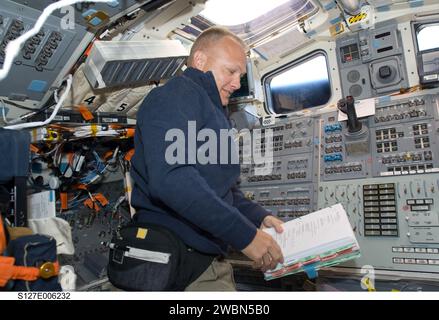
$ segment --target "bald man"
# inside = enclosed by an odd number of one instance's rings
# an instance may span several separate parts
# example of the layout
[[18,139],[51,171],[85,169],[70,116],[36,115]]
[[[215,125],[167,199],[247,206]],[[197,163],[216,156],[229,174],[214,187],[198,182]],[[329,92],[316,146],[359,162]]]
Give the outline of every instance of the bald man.
[[[271,236],[260,230],[265,227],[274,227],[277,232],[282,232],[282,221],[269,214],[265,209],[246,198],[236,187],[240,172],[239,164],[220,162],[219,138],[221,130],[231,130],[225,109],[233,92],[240,88],[240,79],[246,72],[246,46],[240,38],[224,28],[214,27],[203,32],[193,44],[188,61],[188,68],[180,75],[167,82],[164,86],[154,89],[147,97],[138,112],[135,139],[135,153],[132,159],[131,175],[134,183],[131,201],[137,213],[134,217],[137,221],[158,225],[167,229],[179,244],[180,261],[172,284],[165,290],[236,291],[231,265],[222,259],[229,246],[241,251],[254,262],[254,267],[264,271],[275,268],[283,259],[280,248]],[[196,137],[207,130],[217,136],[217,161],[212,161],[200,163],[198,158],[205,140]],[[176,141],[183,136],[184,153],[176,149]],[[190,147],[192,142],[195,148]]]

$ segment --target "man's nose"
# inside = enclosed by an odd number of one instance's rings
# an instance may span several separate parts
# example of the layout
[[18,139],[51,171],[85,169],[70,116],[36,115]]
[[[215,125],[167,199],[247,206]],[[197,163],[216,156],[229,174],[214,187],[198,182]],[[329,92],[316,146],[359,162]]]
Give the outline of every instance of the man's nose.
[[235,76],[232,81],[231,86],[232,84],[232,89],[235,91],[239,89],[241,87],[240,76],[238,75],[239,76]]

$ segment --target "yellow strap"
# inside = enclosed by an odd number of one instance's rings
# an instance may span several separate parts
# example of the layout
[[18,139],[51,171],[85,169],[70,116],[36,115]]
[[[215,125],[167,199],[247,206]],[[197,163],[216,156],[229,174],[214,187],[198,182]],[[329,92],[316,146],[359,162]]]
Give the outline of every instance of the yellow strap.
[[95,124],[91,124],[91,133],[93,137],[95,137],[98,131],[97,125]]
[[364,277],[361,281],[364,286],[366,287],[369,292],[372,292],[376,291],[376,290],[373,285],[371,281],[370,282],[370,278],[366,277]]

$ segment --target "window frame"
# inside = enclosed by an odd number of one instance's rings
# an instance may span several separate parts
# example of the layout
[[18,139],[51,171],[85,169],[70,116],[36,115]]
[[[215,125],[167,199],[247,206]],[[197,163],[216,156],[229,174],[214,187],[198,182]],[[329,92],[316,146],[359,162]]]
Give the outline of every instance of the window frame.
[[422,50],[420,50],[418,38],[418,33],[427,27],[432,26],[438,26],[439,28],[439,23],[438,19],[433,21],[428,21],[415,23],[413,29],[414,40],[416,48],[416,51],[421,54],[426,53],[432,52],[439,51],[439,45],[438,47]]
[[270,71],[264,74],[261,79],[261,82],[265,96],[265,111],[269,114],[281,115],[283,114],[287,115],[303,110],[297,110],[289,112],[281,113],[277,113],[274,109],[270,87],[271,80],[278,75],[291,69],[301,64],[309,61],[321,55],[325,58],[327,75],[328,77],[330,92],[330,94],[327,101],[320,105],[307,108],[310,109],[319,108],[327,104],[331,99],[333,95],[331,75],[329,65],[327,51],[319,49],[308,53],[304,55],[299,58],[287,63],[280,67]]
[[415,52],[417,71],[419,78],[419,83],[426,87],[437,87],[439,84],[439,70],[425,70],[424,67],[425,67],[424,60],[430,61],[430,55],[438,55],[439,51],[439,47],[431,49],[420,51],[419,47],[418,38],[418,34],[423,28],[434,25],[439,25],[439,18],[430,19],[422,19],[415,21],[411,21],[411,26],[412,42],[414,46]]

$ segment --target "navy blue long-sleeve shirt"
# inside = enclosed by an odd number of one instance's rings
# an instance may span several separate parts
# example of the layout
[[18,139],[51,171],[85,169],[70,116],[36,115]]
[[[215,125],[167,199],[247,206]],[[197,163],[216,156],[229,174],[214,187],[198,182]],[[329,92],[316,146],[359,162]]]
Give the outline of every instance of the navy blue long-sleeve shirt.
[[[157,224],[167,227],[176,233],[188,245],[202,252],[213,254],[225,253],[228,244],[241,251],[255,238],[256,230],[269,213],[257,204],[245,198],[242,192],[235,187],[239,174],[239,164],[219,164],[220,129],[230,129],[230,124],[225,114],[212,72],[203,72],[189,67],[183,74],[172,79],[166,84],[151,91],[142,104],[137,115],[137,125],[134,139],[135,145],[135,153],[131,162],[131,174],[134,184],[131,198],[132,206],[136,209],[138,220]],[[216,143],[218,154],[218,164],[208,164],[192,163],[197,152],[205,149],[199,148],[206,141],[194,141],[197,150],[188,150],[190,137],[188,127],[188,121],[196,121],[196,132],[202,129],[211,129],[216,133],[217,139]],[[165,158],[166,151],[176,140],[166,141],[166,133],[171,129],[180,129],[185,135],[185,163],[169,164]]]

